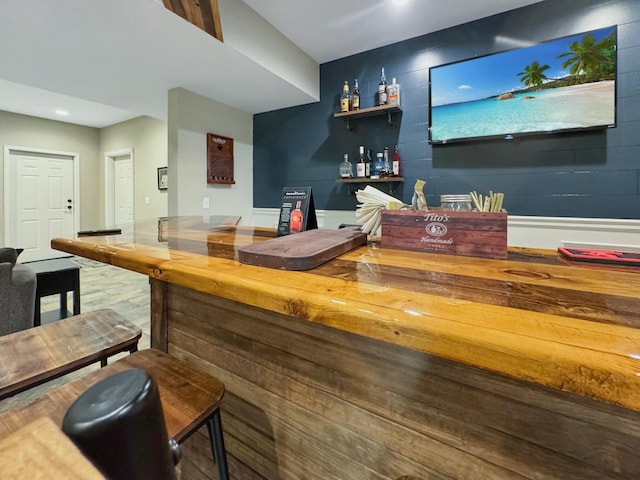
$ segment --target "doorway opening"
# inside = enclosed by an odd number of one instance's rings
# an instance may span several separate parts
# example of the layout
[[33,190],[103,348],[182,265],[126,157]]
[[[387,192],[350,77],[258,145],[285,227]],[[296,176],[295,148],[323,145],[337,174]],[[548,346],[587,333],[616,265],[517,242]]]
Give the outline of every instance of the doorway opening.
[[132,147],[128,147],[117,150],[104,153],[105,161],[105,222],[106,226],[112,226],[132,222],[135,220],[134,209],[134,156]]

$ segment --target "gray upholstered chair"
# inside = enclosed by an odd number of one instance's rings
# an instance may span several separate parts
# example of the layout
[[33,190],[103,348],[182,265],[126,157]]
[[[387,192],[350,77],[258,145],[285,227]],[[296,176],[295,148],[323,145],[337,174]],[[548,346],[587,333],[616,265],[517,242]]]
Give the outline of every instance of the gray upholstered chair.
[[33,270],[25,264],[15,263],[16,255],[13,261],[6,259],[7,248],[1,248],[3,260],[0,264],[0,335],[11,333],[33,327],[36,289],[36,276]]

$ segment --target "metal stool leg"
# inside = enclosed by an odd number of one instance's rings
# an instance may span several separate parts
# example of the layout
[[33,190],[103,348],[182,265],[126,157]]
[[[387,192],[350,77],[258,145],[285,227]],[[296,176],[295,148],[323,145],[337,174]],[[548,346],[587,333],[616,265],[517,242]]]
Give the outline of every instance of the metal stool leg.
[[222,425],[221,422],[220,409],[218,408],[213,413],[206,423],[210,439],[214,461],[218,466],[220,480],[229,480],[226,452],[224,444]]

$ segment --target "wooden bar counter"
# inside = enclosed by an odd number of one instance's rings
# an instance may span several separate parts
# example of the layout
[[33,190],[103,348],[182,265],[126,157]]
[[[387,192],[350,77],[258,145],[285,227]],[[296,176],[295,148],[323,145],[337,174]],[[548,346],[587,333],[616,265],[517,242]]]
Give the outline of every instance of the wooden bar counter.
[[[228,387],[222,415],[231,473],[233,479],[394,480],[404,475],[428,479],[637,479],[640,473],[640,268],[569,263],[552,251],[510,249],[507,261],[387,249],[372,241],[309,271],[293,272],[239,264],[237,248],[274,237],[273,231],[234,226],[233,218],[180,217],[137,223],[121,235],[52,240],[53,248],[149,275],[151,283],[152,345],[195,363],[221,379]],[[204,430],[183,445],[182,480],[217,478]]]

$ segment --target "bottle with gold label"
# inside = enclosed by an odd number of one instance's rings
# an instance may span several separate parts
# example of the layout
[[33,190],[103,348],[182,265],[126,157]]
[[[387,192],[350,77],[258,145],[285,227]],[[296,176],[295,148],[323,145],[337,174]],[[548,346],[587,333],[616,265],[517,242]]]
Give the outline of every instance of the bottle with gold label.
[[351,110],[359,110],[360,108],[360,92],[358,83],[358,79],[354,79],[354,89],[352,94],[351,105]]
[[340,112],[347,112],[349,111],[350,103],[350,97],[348,81],[345,81],[343,87],[343,92],[340,98]]

